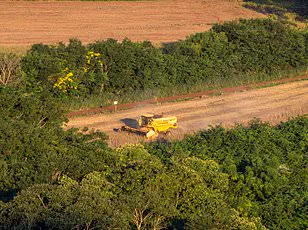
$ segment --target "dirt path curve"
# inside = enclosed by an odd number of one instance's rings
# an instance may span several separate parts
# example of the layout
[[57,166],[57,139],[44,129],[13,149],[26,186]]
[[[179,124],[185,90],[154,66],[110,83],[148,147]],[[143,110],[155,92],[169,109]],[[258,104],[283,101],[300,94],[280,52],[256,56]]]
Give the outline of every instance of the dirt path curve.
[[251,10],[245,8],[235,1],[219,0],[161,0],[159,1],[138,1],[134,2],[126,1],[99,2],[59,1],[0,1],[0,46],[25,46],[37,43],[55,43],[61,41],[67,42],[69,38],[75,37],[80,39],[86,43],[109,38],[114,38],[118,40],[122,40],[126,37],[134,41],[139,41],[148,40],[157,44],[163,42],[172,42],[184,38],[189,35],[194,33],[208,30],[214,23],[241,18],[249,18],[262,17],[262,15]]
[[167,138],[172,139],[180,139],[186,134],[192,133],[200,129],[205,129],[212,125],[221,124],[226,127],[230,127],[238,123],[248,124],[247,122],[256,117],[274,124],[286,120],[290,117],[308,113],[308,81],[304,80],[276,86],[251,90],[243,92],[237,92],[218,96],[214,96],[186,101],[162,104],[163,105],[145,105],[133,109],[120,111],[114,114],[98,114],[79,117],[71,118],[67,125],[67,128],[78,127],[87,127],[91,129],[98,129],[106,132],[109,136],[109,144],[115,147],[124,145],[126,143],[137,143],[144,139],[132,134],[114,132],[114,128],[121,127],[123,119],[137,119],[139,115],[147,112],[156,113],[162,113],[177,116],[179,128],[173,131]]

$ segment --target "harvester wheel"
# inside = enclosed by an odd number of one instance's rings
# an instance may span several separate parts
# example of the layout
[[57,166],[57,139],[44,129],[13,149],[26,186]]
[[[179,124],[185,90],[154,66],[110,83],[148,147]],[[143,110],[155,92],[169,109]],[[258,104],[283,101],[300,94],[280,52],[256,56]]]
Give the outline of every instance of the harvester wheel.
[[168,130],[162,134],[164,134],[164,136],[166,136],[170,134],[170,131]]
[[153,129],[149,130],[146,134],[146,137],[149,139],[155,139],[158,135],[158,133],[153,130],[155,129]]

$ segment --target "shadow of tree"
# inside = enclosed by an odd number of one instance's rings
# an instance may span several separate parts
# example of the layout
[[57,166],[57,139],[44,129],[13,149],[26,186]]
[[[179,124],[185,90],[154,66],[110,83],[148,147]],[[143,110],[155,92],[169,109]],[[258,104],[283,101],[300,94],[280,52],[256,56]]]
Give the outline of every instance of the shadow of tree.
[[7,202],[11,201],[17,194],[20,190],[18,189],[10,189],[6,191],[2,190],[0,190],[0,201]]
[[279,16],[283,16],[283,14],[288,12],[295,13],[298,15],[297,20],[302,21],[308,19],[308,1],[306,0],[244,0],[244,2],[249,3],[256,3],[254,4],[245,4],[244,6],[251,9],[255,10],[261,13],[268,14],[275,14]]

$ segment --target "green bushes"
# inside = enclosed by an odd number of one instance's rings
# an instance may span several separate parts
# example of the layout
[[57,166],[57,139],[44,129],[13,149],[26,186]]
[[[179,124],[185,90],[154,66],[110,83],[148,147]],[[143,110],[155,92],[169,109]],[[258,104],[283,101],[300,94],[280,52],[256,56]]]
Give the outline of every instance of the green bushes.
[[77,40],[71,40],[68,45],[60,44],[53,46],[35,44],[22,60],[22,70],[27,88],[18,87],[14,88],[9,84],[0,86],[0,229],[45,228],[66,229],[70,228],[173,229],[302,229],[308,228],[306,208],[307,179],[308,117],[300,117],[273,127],[254,120],[249,127],[238,126],[229,130],[218,127],[188,137],[181,141],[143,145],[131,145],[115,150],[109,148],[106,143],[106,134],[99,132],[79,133],[75,130],[62,130],[66,120],[62,108],[63,98],[73,99],[100,96],[110,94],[124,97],[132,93],[154,90],[169,91],[177,87],[188,91],[198,84],[226,82],[230,84],[243,75],[248,81],[256,75],[273,75],[283,70],[307,68],[308,40],[307,32],[292,29],[282,23],[257,18],[257,20],[244,20],[217,25],[209,32],[195,34],[183,41],[158,49],[148,42],[136,43],[126,40],[120,43],[114,40],[100,41],[84,46]]
[[25,77],[28,88],[32,89],[38,86],[42,87],[46,90],[52,92],[56,95],[64,95],[77,96],[89,94],[98,94],[102,89],[107,79],[106,66],[102,61],[100,55],[89,50],[77,40],[71,40],[67,46],[61,43],[57,46],[50,46],[39,44],[34,45],[23,59],[22,69],[25,73]]
[[[171,88],[185,88],[189,91],[199,84],[218,85],[225,81],[230,84],[236,82],[240,75],[248,81],[254,82],[257,76],[274,76],[283,71],[294,69],[307,68],[307,44],[306,33],[291,28],[281,23],[267,19],[254,19],[215,25],[211,31],[192,35],[185,40],[159,49],[152,46],[150,42],[135,43],[126,39],[121,43],[114,40],[100,41],[84,46],[78,40],[71,40],[68,45],[60,44],[56,46],[48,46],[40,44],[34,45],[30,51],[23,57],[22,66],[29,89],[37,84],[57,95],[77,96],[85,99],[89,95],[114,95],[125,98],[125,96],[135,92],[150,91],[170,92]],[[89,52],[98,55],[91,59],[89,64]]]
[[271,229],[303,229],[307,228],[306,197],[307,152],[308,148],[307,136],[308,130],[308,118],[301,117],[281,124],[276,127],[271,127],[267,124],[261,123],[257,121],[252,122],[248,128],[238,126],[230,130],[226,130],[220,127],[213,128],[207,131],[203,131],[182,141],[166,144],[154,144],[147,147],[150,153],[157,156],[165,162],[169,162],[171,158],[179,156],[186,157],[196,157],[203,160],[213,160],[219,163],[221,172],[226,173],[229,177],[230,189],[232,196],[230,202],[239,209],[250,214],[248,216],[261,217],[262,223],[267,227]]
[[76,227],[81,228],[103,228],[107,227],[111,228],[156,229],[167,227],[172,229],[177,228],[193,229],[197,227],[206,228],[233,228],[263,229],[259,218],[250,218],[242,216],[240,212],[231,207],[228,201],[229,186],[228,181],[228,175],[219,171],[219,166],[215,161],[176,157],[172,159],[168,165],[163,165],[158,158],[150,155],[141,145],[124,147],[116,151],[117,159],[114,164],[108,163],[103,170],[89,173],[78,181],[64,175],[55,184],[37,184],[22,191],[10,202],[0,204],[0,218],[2,227],[13,228],[51,228],[64,229]]
[[289,28],[282,24],[269,20],[242,20],[239,22],[232,22],[213,26],[212,31],[193,35],[186,40],[179,43],[168,52],[177,55],[188,57],[191,63],[199,63],[198,68],[201,74],[197,77],[205,82],[209,77],[223,78],[233,78],[235,74],[248,73],[262,73],[271,74],[283,69],[294,68],[307,65],[305,38],[299,31]]
[[254,120],[249,127],[238,126],[229,130],[218,127],[198,133],[183,140],[169,143],[153,143],[146,145],[130,145],[114,150],[109,148],[105,142],[106,136],[100,132],[79,133],[74,130],[63,131],[64,115],[58,101],[47,92],[28,93],[22,90],[4,86],[0,92],[0,229],[49,228],[63,229],[72,228],[132,228],[157,229],[165,227],[171,229],[265,229],[307,229],[306,191],[308,117],[300,117],[274,127]]
[[130,92],[140,89],[142,90],[165,87],[168,83],[167,77],[164,68],[163,56],[159,49],[152,46],[150,42],[134,43],[126,39],[123,42],[119,43],[115,40],[110,39],[106,41],[99,41],[88,46],[88,49],[101,53],[107,65],[108,77],[108,81],[106,85],[106,90],[118,94],[125,94],[125,92]]
[[[36,184],[52,182],[63,173],[72,176],[72,178],[79,178],[89,171],[101,169],[104,166],[96,162],[103,158],[102,155],[107,148],[105,141],[105,135],[101,133],[95,133],[87,135],[77,134],[75,130],[64,131],[61,126],[66,119],[63,112],[59,107],[57,101],[46,92],[40,93],[29,93],[19,90],[5,88],[0,90],[0,100],[1,104],[0,113],[0,162],[1,166],[0,173],[0,189],[4,196],[10,197],[10,191],[14,191],[26,188],[32,185]],[[100,150],[96,150],[99,146]]]
[[1,109],[0,136],[0,196],[0,228],[7,229],[41,228],[48,229],[89,228],[176,229],[307,229],[306,196],[307,146],[308,118],[300,117],[274,127],[254,120],[249,127],[238,126],[229,130],[218,127],[198,133],[183,140],[169,143],[153,143],[146,145],[130,145],[114,150],[107,147],[103,133],[78,134],[73,130],[63,131],[61,127],[63,119],[62,112],[56,109],[55,102],[45,94],[28,95],[22,92],[7,89],[0,92],[0,98],[4,105]]
[[222,25],[215,25],[212,30],[218,33],[225,33],[229,41],[234,48],[232,53],[238,58],[237,68],[240,68],[240,71],[255,71],[259,72],[263,70],[269,73],[274,72],[280,69],[289,68],[295,68],[300,66],[307,65],[307,58],[305,57],[307,48],[305,44],[305,40],[303,34],[297,30],[287,27],[280,23],[269,20],[245,20],[240,23],[228,22]]

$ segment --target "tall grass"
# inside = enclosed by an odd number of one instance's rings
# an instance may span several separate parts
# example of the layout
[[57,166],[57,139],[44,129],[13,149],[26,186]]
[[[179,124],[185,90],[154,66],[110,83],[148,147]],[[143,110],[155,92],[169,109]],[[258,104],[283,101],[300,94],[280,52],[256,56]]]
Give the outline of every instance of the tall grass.
[[28,46],[0,46],[0,53],[6,53],[4,54],[13,53],[19,56],[22,56],[32,47]]

